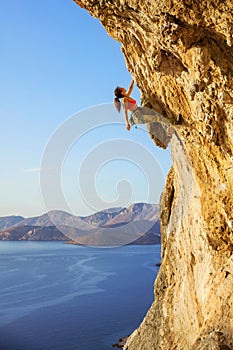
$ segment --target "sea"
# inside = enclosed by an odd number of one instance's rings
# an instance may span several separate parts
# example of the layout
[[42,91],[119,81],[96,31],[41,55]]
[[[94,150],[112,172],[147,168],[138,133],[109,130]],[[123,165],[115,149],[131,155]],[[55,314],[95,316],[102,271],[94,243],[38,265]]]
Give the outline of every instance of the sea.
[[0,241],[0,350],[108,350],[113,349],[112,345],[118,342],[119,338],[129,335],[139,326],[146,314],[153,300],[153,285],[159,268],[155,266],[160,260],[161,245],[132,245],[113,248],[96,248],[67,244],[63,242]]

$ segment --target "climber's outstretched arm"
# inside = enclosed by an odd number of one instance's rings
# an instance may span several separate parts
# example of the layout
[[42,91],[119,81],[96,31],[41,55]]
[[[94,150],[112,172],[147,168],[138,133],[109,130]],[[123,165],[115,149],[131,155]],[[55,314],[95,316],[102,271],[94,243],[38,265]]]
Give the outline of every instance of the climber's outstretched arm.
[[132,92],[134,85],[134,81],[133,79],[128,89],[127,94],[129,97]]

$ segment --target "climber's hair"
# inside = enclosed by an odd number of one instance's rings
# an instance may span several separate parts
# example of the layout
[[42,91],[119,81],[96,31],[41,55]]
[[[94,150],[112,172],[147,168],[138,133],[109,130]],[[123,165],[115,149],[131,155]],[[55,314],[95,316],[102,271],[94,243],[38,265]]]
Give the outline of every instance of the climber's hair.
[[114,100],[114,104],[118,112],[120,112],[121,108],[121,104],[120,99],[121,98],[125,97],[122,94],[122,89],[121,87],[117,87],[114,91],[115,96],[116,96]]
[[122,89],[124,89],[120,87],[116,87],[116,89],[114,91],[115,96],[118,98],[123,98],[124,96],[122,94]]

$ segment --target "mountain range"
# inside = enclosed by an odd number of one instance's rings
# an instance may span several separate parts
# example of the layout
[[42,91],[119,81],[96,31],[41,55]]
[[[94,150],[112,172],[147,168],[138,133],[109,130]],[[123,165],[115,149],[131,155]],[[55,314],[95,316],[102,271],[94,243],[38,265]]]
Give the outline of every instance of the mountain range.
[[159,209],[158,204],[136,203],[127,208],[114,208],[100,211],[88,216],[76,216],[66,212],[58,210],[54,210],[37,217],[25,218],[21,216],[12,216],[0,217],[0,240],[52,240],[69,241],[76,244],[99,245],[103,246],[108,245],[114,245],[113,242],[118,242],[115,244],[160,244]]

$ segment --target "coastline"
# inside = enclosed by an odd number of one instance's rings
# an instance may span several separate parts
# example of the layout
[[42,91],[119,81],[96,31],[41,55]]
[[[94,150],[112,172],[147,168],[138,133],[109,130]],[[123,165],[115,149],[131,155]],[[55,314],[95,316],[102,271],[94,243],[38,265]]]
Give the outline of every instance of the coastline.
[[127,341],[129,337],[129,335],[124,337],[123,337],[119,339],[117,343],[112,345],[112,347],[119,348],[123,348]]

